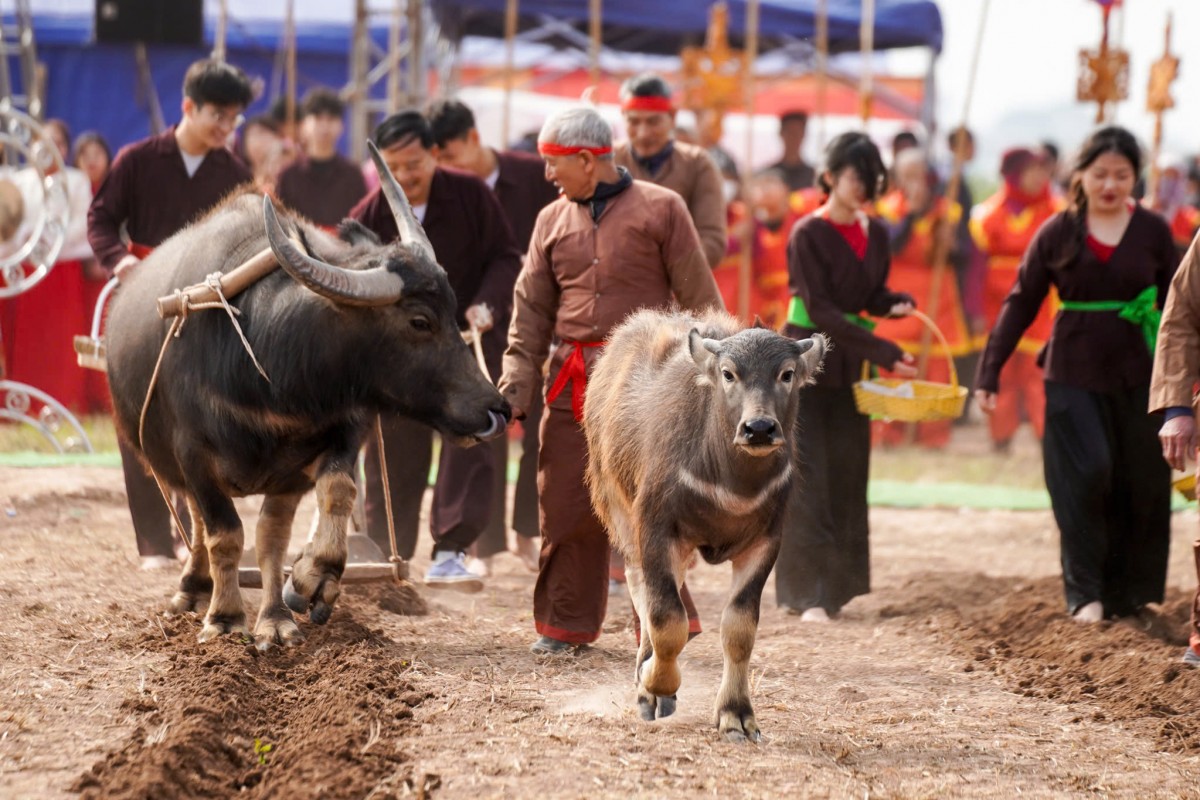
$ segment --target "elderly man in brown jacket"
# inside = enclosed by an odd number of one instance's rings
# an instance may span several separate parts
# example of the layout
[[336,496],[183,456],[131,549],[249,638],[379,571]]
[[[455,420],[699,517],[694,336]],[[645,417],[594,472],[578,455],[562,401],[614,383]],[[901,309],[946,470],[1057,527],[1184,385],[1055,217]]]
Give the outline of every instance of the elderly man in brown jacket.
[[652,182],[674,191],[682,197],[700,238],[709,268],[715,268],[726,253],[726,211],[722,177],[716,164],[702,147],[673,140],[675,112],[669,87],[661,77],[647,73],[629,79],[622,85],[619,96],[629,141],[618,144],[614,151],[615,164],[628,170],[634,179]]
[[[1159,433],[1164,457],[1173,468],[1180,471],[1188,469],[1188,462],[1196,460],[1197,446],[1195,411],[1197,404],[1196,388],[1200,380],[1200,237],[1196,237],[1174,276],[1164,309],[1156,345],[1149,404],[1151,413],[1164,412],[1165,421]],[[1200,666],[1200,587],[1193,598],[1189,645],[1182,660],[1190,666]],[[1197,575],[1200,581],[1200,538],[1192,544]]]
[[[513,314],[499,387],[519,418],[543,389],[546,393],[539,457],[539,497],[543,543],[534,600],[535,627],[541,636],[531,649],[538,654],[561,652],[598,639],[606,609],[609,547],[605,530],[593,512],[585,482],[586,445],[581,422],[587,376],[609,331],[636,309],[669,305],[673,299],[686,309],[721,307],[721,298],[682,199],[671,191],[633,179],[612,161],[612,129],[593,109],[579,108],[558,113],[544,124],[538,146],[546,164],[546,177],[558,185],[563,195],[539,214],[526,260],[515,287]],[[543,379],[543,367],[549,355],[551,364]],[[551,342],[559,343],[550,357]]]

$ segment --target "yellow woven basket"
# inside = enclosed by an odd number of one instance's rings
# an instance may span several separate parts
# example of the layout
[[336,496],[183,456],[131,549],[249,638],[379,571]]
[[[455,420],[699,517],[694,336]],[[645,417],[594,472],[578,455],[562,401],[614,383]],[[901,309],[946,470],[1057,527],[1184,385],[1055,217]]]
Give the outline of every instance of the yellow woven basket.
[[1196,488],[1196,476],[1194,472],[1173,482],[1173,486],[1186,500],[1193,501],[1197,499]]
[[862,414],[896,421],[915,422],[958,418],[962,413],[968,392],[966,387],[959,385],[957,374],[947,341],[932,319],[915,309],[911,314],[921,320],[937,337],[949,363],[951,384],[947,384],[918,380],[883,378],[869,379],[869,364],[864,360],[861,380],[853,386],[857,408]]

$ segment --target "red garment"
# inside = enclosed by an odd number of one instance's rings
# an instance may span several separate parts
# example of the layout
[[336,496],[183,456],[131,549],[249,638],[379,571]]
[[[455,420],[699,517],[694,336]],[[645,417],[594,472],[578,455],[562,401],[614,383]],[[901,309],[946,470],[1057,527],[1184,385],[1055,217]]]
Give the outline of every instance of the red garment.
[[1045,418],[1045,396],[1043,376],[1034,354],[1019,351],[1014,353],[1001,371],[1001,391],[996,394],[996,408],[988,417],[989,430],[992,441],[999,443],[1011,439],[1020,425],[1022,414],[1028,419],[1040,441],[1043,437]]
[[1116,249],[1116,245],[1108,245],[1103,243],[1096,239],[1089,233],[1086,238],[1086,245],[1096,256],[1102,263],[1107,263]]
[[825,216],[826,221],[845,239],[860,260],[865,257],[868,240],[864,228],[857,220],[846,224],[837,223]]
[[562,346],[571,348],[571,352],[567,355],[554,382],[547,393],[546,400],[547,404],[554,402],[569,383],[571,387],[571,404],[575,420],[582,422],[587,382],[587,370],[583,356],[583,349],[602,346],[605,342],[581,342],[570,340],[564,340]]
[[90,410],[87,394],[86,371],[77,365],[72,338],[87,331],[84,320],[90,325],[90,310],[85,303],[85,284],[80,261],[59,262],[47,276],[32,289],[4,303],[6,316],[5,345],[7,378],[30,386],[48,394],[72,412],[78,413]]

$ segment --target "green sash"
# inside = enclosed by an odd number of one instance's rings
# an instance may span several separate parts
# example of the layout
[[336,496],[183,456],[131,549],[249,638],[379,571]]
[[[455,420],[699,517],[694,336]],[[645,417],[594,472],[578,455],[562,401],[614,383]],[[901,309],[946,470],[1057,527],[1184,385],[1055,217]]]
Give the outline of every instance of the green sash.
[[[810,317],[803,299],[797,296],[793,296],[790,301],[788,309],[788,323],[800,327],[812,329],[819,328]],[[877,323],[859,314],[843,313],[846,320],[868,331],[873,331]]]
[[1130,301],[1061,301],[1062,310],[1091,312],[1096,311],[1117,311],[1120,318],[1140,327],[1150,353],[1154,353],[1159,325],[1161,321],[1162,312],[1157,308],[1157,288],[1151,285]]

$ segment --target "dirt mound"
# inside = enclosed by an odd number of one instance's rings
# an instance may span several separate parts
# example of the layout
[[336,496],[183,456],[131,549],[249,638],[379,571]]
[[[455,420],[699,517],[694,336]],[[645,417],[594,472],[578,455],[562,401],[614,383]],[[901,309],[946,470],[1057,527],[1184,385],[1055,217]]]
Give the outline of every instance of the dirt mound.
[[956,605],[943,602],[940,622],[935,616],[928,621],[942,636],[971,658],[964,670],[985,668],[1004,678],[1013,689],[1025,695],[1069,703],[1086,702],[1099,708],[1089,718],[1152,728],[1162,749],[1191,752],[1200,751],[1200,670],[1191,670],[1178,663],[1185,645],[1191,597],[1174,590],[1160,609],[1145,611],[1141,617],[1086,626],[1071,621],[1064,611],[1061,580],[1048,578],[1028,582],[941,574],[912,580],[906,589],[916,600],[914,606],[929,610],[932,598],[958,595]]
[[[149,634],[130,633],[118,646],[131,652],[148,651],[163,655],[164,669],[124,702],[124,710],[145,716],[129,739],[77,780],[72,788],[86,798],[213,797],[240,792],[249,797],[362,797],[383,781],[411,787],[399,742],[415,707],[428,697],[404,677],[409,665],[398,647],[379,632],[361,625],[347,608],[341,608],[327,627],[303,626],[308,640],[295,649],[262,655],[250,644],[226,640],[197,645],[198,620],[191,618],[162,619]],[[396,602],[392,593],[374,591]]]
[[353,593],[354,597],[370,602],[383,611],[402,616],[426,616],[429,612],[428,605],[412,583],[397,584],[394,580],[372,584],[366,584],[346,589],[347,595]]

